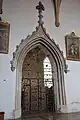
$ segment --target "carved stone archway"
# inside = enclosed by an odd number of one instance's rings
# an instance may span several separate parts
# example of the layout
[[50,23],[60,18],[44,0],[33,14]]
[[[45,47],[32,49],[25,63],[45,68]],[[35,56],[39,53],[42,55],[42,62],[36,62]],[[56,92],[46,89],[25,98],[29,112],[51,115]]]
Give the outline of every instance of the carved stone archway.
[[[52,73],[54,85],[55,107],[55,111],[58,112],[67,112],[66,96],[65,91],[64,76],[64,72],[67,72],[67,68],[65,60],[63,54],[64,53],[60,50],[59,45],[56,45],[55,41],[52,39],[50,37],[46,32],[46,30],[43,26],[42,17],[41,18],[42,14],[41,15],[42,11],[40,8],[39,13],[39,22],[38,20],[39,24],[37,28],[36,26],[36,31],[33,31],[31,35],[28,35],[26,39],[22,39],[20,44],[16,46],[16,50],[13,54],[13,58],[11,62],[11,69],[13,72],[16,68],[16,86],[15,99],[15,103],[14,118],[18,118],[21,117],[21,88],[22,72],[22,68],[23,62],[25,58],[25,57],[29,51],[37,47],[38,46],[40,46],[44,51],[46,55],[47,56],[49,57],[52,67],[52,71],[55,71]],[[40,7],[42,5],[39,1],[39,6],[37,7]],[[56,70],[54,70],[54,67],[56,67]]]

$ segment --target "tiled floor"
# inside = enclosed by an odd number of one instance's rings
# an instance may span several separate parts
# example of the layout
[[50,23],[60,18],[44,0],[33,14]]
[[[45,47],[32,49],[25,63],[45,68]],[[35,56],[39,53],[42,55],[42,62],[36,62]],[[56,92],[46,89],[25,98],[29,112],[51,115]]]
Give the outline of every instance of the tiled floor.
[[23,118],[17,119],[20,120],[80,120],[80,113],[75,113],[73,114],[63,114],[65,115],[61,114],[63,115],[58,114],[60,115],[56,114],[58,115],[48,116],[46,116],[42,117],[44,116],[35,117],[31,118],[33,117],[28,117],[21,119]]

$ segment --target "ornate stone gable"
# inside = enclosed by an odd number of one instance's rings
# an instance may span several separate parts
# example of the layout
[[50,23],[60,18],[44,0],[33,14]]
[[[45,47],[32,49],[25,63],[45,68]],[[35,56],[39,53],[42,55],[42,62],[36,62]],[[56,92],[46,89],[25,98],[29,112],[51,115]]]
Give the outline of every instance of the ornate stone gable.
[[59,45],[55,43],[54,39],[51,39],[49,35],[46,31],[46,30],[43,25],[42,16],[43,18],[42,13],[43,7],[41,2],[39,2],[39,6],[35,6],[37,7],[35,8],[39,10],[39,17],[38,15],[39,19],[39,22],[38,20],[39,25],[36,27],[35,31],[33,31],[31,35],[29,35],[24,39],[22,39],[20,44],[16,46],[16,49],[14,53],[13,51],[13,58],[11,62],[10,61],[11,65],[11,70],[14,71],[16,66],[17,66],[17,63],[20,56],[23,50],[25,52],[27,46],[30,46],[32,43],[32,45],[36,44],[40,44],[43,43],[44,45],[49,44],[48,48],[49,46],[54,48],[51,49],[55,49],[53,50],[57,53],[55,54],[58,54],[59,58],[63,59],[64,69],[65,72],[67,72],[67,71],[66,67],[67,69],[66,64],[63,54],[63,51],[61,51]]

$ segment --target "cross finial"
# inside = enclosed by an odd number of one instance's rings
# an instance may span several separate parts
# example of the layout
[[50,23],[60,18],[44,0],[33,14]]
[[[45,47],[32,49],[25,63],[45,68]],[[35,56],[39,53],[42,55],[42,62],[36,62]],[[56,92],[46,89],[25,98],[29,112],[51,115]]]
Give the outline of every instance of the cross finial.
[[39,21],[38,22],[40,26],[42,24],[43,25],[42,17],[43,19],[42,11],[46,10],[45,9],[42,3],[40,2],[42,1],[39,1],[39,5],[36,6],[37,11],[38,9],[39,17],[38,15],[39,19]]

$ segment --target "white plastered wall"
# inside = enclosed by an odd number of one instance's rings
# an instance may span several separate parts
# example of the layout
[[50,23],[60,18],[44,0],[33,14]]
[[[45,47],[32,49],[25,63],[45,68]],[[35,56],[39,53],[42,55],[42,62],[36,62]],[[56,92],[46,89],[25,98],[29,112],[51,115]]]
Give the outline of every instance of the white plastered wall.
[[[38,3],[39,0],[16,0],[4,0],[3,5],[3,14],[2,16],[3,20],[8,21],[10,21],[9,22],[11,26],[10,36],[9,53],[8,55],[0,54],[0,111],[4,111],[5,113],[5,118],[12,118],[13,114],[13,111],[15,107],[15,89],[16,75],[16,71],[13,73],[11,72],[10,67],[10,61],[12,58],[12,54],[15,49],[15,46],[20,43],[20,41],[21,39],[26,37],[29,33],[31,33],[36,26],[37,22],[37,11],[35,8],[35,7]],[[44,13],[44,19],[45,27],[52,38],[59,44],[65,55],[65,46],[64,37],[67,33],[71,33],[73,31],[75,32],[77,36],[80,36],[80,1],[78,0],[63,0],[61,4],[60,19],[60,24],[61,24],[59,28],[56,28],[54,24],[54,18],[53,7],[51,3],[51,0],[40,0],[44,3],[46,11]],[[80,79],[79,81],[80,75],[80,64],[79,62],[75,62],[67,61],[70,71],[67,75],[65,75],[66,90],[67,96],[68,110],[69,112],[76,111],[80,111],[80,103],[79,105],[80,97]],[[75,102],[72,104],[70,103]],[[78,103],[78,104],[75,103],[79,102]]]

